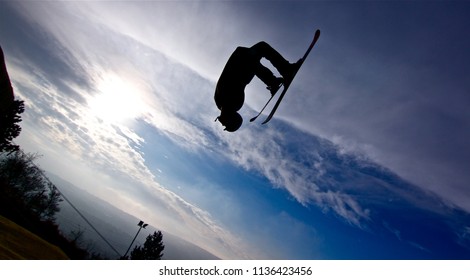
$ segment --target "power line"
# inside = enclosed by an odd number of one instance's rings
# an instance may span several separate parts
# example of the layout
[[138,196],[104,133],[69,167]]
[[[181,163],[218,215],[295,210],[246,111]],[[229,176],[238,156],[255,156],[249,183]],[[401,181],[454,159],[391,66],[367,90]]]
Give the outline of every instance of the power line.
[[55,189],[59,192],[64,199],[64,200],[68,202],[73,209],[77,212],[92,229],[104,240],[107,245],[109,245],[112,250],[119,256],[121,256],[121,255],[107,240],[93,225],[85,216],[81,213],[61,191],[46,177],[45,177],[47,181],[53,185],[54,185]]
[[[96,233],[100,236],[109,247],[120,257],[121,255],[108,241],[93,225],[73,204],[72,203],[57,187],[53,182],[51,182],[49,178],[43,173],[42,172],[43,177],[48,183],[52,185],[55,190],[63,197],[66,202],[70,204],[70,205]],[[32,161],[31,160],[31,164],[35,166],[38,170],[42,170]],[[23,151],[19,150],[18,152],[24,153]]]

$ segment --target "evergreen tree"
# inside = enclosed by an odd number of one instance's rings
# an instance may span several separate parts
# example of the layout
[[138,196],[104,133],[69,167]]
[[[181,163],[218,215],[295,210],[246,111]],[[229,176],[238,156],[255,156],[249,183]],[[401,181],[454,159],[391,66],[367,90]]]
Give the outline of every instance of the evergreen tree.
[[135,246],[133,250],[130,255],[130,260],[161,260],[163,255],[163,251],[165,247],[162,240],[163,238],[161,231],[156,231],[152,234],[148,235],[144,244],[143,247],[139,246]]
[[18,136],[21,130],[20,126],[18,124],[21,120],[20,114],[24,112],[24,102],[22,101],[14,100],[14,94],[10,79],[7,71],[3,51],[0,46],[0,152],[7,151],[5,152],[19,151],[19,146],[12,144],[12,140]]
[[9,107],[5,110],[0,110],[0,152],[11,152],[19,150],[19,146],[12,143],[12,140],[18,136],[21,132],[21,128],[18,124],[21,120],[20,114],[24,112],[24,101],[14,100]]

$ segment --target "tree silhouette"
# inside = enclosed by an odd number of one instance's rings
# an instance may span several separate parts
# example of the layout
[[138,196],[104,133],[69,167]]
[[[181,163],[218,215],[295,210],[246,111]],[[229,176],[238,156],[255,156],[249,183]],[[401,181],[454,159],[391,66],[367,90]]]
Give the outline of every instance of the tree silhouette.
[[21,120],[20,114],[24,112],[24,102],[22,101],[14,100],[14,94],[6,67],[3,51],[0,46],[0,152],[6,151],[10,152],[19,150],[19,146],[13,144],[12,140],[18,136],[21,130],[20,126],[18,124]]
[[152,234],[148,235],[144,244],[143,247],[139,246],[135,246],[132,252],[131,250],[130,259],[133,260],[161,260],[163,255],[163,251],[165,247],[162,240],[163,238],[161,231],[156,231]]
[[12,140],[18,136],[21,131],[21,127],[17,123],[21,122],[20,114],[24,112],[24,101],[14,100],[8,108],[0,113],[0,152],[13,152],[19,150],[19,146],[12,143]]
[[10,216],[14,215],[22,217],[29,217],[40,220],[47,221],[54,221],[55,215],[59,210],[60,194],[54,185],[45,177],[44,172],[34,164],[34,160],[38,157],[36,154],[25,154],[21,150],[13,153],[0,153],[0,213],[6,216]]

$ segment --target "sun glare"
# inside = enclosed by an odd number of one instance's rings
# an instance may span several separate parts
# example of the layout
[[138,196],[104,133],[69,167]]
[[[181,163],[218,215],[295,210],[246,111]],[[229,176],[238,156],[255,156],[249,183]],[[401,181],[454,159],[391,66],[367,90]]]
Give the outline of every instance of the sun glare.
[[111,75],[101,81],[98,85],[98,94],[92,98],[89,103],[89,107],[92,115],[106,122],[113,123],[121,122],[132,119],[141,114],[144,109],[144,104],[139,97],[141,93],[138,87],[133,84],[132,82],[124,80],[119,77]]

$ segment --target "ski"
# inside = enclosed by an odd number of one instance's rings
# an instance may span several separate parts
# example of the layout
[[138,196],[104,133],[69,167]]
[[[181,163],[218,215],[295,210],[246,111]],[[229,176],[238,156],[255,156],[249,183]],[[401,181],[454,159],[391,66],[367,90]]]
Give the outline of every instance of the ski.
[[307,57],[319,38],[320,34],[320,30],[318,28],[315,33],[314,37],[312,41],[304,55],[300,60],[300,62],[299,66],[294,74],[293,74],[292,78],[283,85],[283,90],[273,108],[268,116],[261,124],[265,124],[269,122],[272,118],[280,104],[284,96],[293,80],[304,62]]

